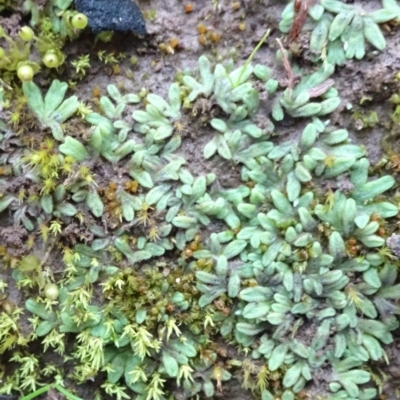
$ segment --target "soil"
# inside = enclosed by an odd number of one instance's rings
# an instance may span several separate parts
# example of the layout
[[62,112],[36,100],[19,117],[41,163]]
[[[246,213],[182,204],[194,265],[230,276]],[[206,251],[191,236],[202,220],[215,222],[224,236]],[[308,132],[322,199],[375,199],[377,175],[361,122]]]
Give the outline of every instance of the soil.
[[[107,84],[114,83],[125,93],[138,93],[143,87],[163,96],[179,71],[196,69],[199,56],[206,53],[213,60],[226,60],[232,57],[241,65],[247,58],[267,29],[271,29],[271,35],[255,56],[253,63],[262,63],[272,68],[277,79],[283,80],[287,77],[283,66],[276,66],[275,54],[278,49],[275,39],[282,37],[278,27],[284,3],[278,0],[241,0],[237,11],[230,0],[197,0],[193,2],[178,0],[137,0],[138,7],[145,13],[148,33],[143,39],[131,33],[116,33],[111,43],[94,42],[94,36],[89,30],[78,39],[67,45],[64,50],[68,56],[65,69],[61,72],[64,82],[77,77],[69,62],[80,54],[91,54],[91,67],[89,73],[76,85],[75,92],[82,101],[93,104],[94,91],[98,88],[105,95]],[[382,53],[371,52],[361,61],[350,61],[342,67],[338,68],[333,77],[342,101],[340,108],[331,115],[331,123],[338,128],[345,128],[351,131],[354,142],[363,144],[368,152],[368,157],[372,165],[377,164],[383,156],[381,141],[388,133],[394,106],[389,100],[393,93],[399,93],[400,85],[394,78],[395,73],[400,70],[400,30],[396,27],[385,34],[387,47]],[[206,109],[217,116],[212,104],[198,104],[197,118],[184,117],[181,154],[192,161],[189,166],[194,174],[214,172],[221,188],[239,185],[239,170],[234,164],[205,161],[202,155],[204,144],[209,140],[211,133],[202,120],[202,110]],[[397,388],[400,387],[400,330],[394,333],[396,339],[386,350],[389,363],[372,366],[384,380],[381,399],[392,400],[400,398]],[[13,226],[6,211],[0,217],[0,244],[6,244],[18,257],[28,251],[23,245],[28,235],[26,229]],[[275,141],[282,137],[299,137],[305,122],[288,118],[277,124],[271,140]],[[232,380],[224,385],[224,392],[217,397],[235,400],[245,400],[253,398],[248,391],[244,391],[237,380]],[[101,50],[127,56],[120,64],[120,72],[98,60],[97,52]],[[301,43],[307,43],[305,31],[299,38],[300,47],[298,55],[292,60],[309,72],[316,68],[308,60],[307,49],[301,47]],[[96,167],[98,186],[106,185],[120,171],[108,165]],[[375,110],[380,122],[373,127],[364,127],[352,116],[356,109],[365,114]],[[203,24],[220,35],[220,39],[205,46],[199,43],[198,24]],[[7,25],[9,34],[14,35],[25,21],[18,13],[0,18],[0,24]],[[9,283],[9,298],[16,304],[25,302],[22,295],[12,284],[12,280],[8,275],[10,270],[0,270],[0,278]],[[99,380],[77,387],[77,394],[85,399],[91,399],[94,389],[103,383]],[[75,238],[79,233],[81,240],[90,239],[90,232],[79,232],[79,226],[75,224],[67,227],[64,233],[64,239]],[[180,41],[173,54],[167,54],[158,48],[160,44],[168,42],[175,37]],[[54,77],[52,73],[42,74],[37,82],[46,88]],[[382,3],[377,0],[358,2],[368,9],[378,8]],[[315,377],[314,381],[307,388],[309,394],[318,393],[319,377]],[[41,399],[53,400],[63,398],[52,391]],[[23,188],[27,183],[18,178],[8,184]],[[60,261],[58,253],[49,255],[55,266]],[[189,3],[193,4],[193,11],[186,14],[184,6]],[[137,57],[137,62],[133,67],[130,61],[131,57]],[[34,249],[38,256],[43,256],[43,249]],[[129,69],[133,71],[133,76],[126,76]],[[270,110],[265,107],[265,116],[269,116]],[[71,136],[79,134],[78,127],[76,132],[69,132]],[[209,226],[208,231],[219,228],[216,226]],[[176,392],[176,399],[182,399],[181,395]],[[155,9],[155,18],[149,18]]]

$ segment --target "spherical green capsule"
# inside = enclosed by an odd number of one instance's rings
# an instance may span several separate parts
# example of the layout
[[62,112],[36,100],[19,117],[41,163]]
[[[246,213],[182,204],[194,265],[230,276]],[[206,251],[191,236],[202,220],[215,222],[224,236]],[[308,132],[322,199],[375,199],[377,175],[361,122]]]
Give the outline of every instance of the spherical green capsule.
[[46,53],[42,60],[45,66],[49,68],[53,68],[57,67],[59,63],[59,59],[57,55],[54,52],[50,51]]
[[88,19],[86,15],[82,13],[76,13],[72,18],[71,23],[73,28],[76,29],[82,30],[82,29],[86,28],[86,27],[88,23]]
[[32,80],[33,76],[34,76],[34,72],[33,68],[29,65],[21,65],[17,70],[17,75],[19,79],[23,82],[29,81]]
[[400,104],[400,95],[398,94],[393,94],[389,100],[391,102],[395,104]]
[[59,295],[59,289],[57,285],[52,283],[49,283],[45,285],[44,290],[45,297],[50,300],[52,300],[54,301],[58,299]]
[[29,27],[27,26],[25,26],[20,29],[19,34],[20,38],[25,41],[29,41],[33,39],[34,35],[34,31]]

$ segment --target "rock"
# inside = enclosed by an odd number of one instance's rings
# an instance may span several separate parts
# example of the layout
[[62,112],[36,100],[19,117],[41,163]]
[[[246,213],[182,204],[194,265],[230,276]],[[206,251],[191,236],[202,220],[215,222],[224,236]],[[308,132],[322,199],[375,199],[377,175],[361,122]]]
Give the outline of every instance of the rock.
[[386,240],[387,245],[392,252],[399,258],[400,258],[400,235],[394,234],[393,234]]
[[95,34],[104,31],[130,31],[139,34],[146,34],[146,28],[142,13],[136,4],[131,0],[75,0],[75,5],[77,10],[85,14],[88,18],[88,24]]

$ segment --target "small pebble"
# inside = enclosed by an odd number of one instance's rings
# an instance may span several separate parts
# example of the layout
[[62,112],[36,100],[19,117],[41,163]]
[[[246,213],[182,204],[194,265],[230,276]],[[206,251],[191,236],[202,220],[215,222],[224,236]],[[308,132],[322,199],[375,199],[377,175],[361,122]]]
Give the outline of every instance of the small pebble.
[[399,258],[400,258],[400,235],[394,234],[392,234],[387,240],[387,245],[389,248],[393,253],[395,255]]

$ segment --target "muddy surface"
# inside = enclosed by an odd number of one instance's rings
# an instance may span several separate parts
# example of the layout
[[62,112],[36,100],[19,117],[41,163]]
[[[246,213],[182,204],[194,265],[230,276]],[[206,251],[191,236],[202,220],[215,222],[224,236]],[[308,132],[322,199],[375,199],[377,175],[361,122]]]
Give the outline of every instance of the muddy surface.
[[[278,27],[284,2],[276,0],[244,0],[237,2],[226,0],[199,0],[192,2],[177,0],[136,0],[145,16],[148,32],[146,37],[140,38],[130,33],[116,33],[111,43],[94,42],[94,35],[88,32],[66,46],[67,62],[61,74],[65,81],[75,78],[75,72],[68,62],[80,54],[90,54],[91,67],[87,76],[77,83],[75,90],[79,98],[96,109],[99,95],[95,91],[105,94],[107,85],[114,82],[124,93],[138,93],[143,87],[163,96],[179,71],[196,69],[199,55],[206,54],[212,59],[220,61],[232,58],[238,63],[243,63],[267,29],[271,29],[271,35],[255,56],[254,63],[260,62],[272,68],[276,78],[285,79],[285,71],[282,65],[276,65],[275,54],[278,48],[275,39],[281,37]],[[395,107],[389,100],[392,95],[399,92],[400,84],[393,78],[400,69],[400,28],[394,28],[386,34],[387,48],[383,53],[371,52],[361,61],[350,61],[344,66],[338,68],[333,77],[342,101],[340,108],[331,115],[332,125],[349,129],[355,142],[365,145],[371,164],[378,164],[383,154],[381,142],[392,128],[391,115]],[[183,141],[180,151],[185,158],[190,160],[193,174],[215,172],[220,188],[235,186],[235,182],[239,183],[239,170],[234,164],[205,161],[202,155],[204,144],[209,140],[211,133],[202,119],[202,111],[213,112],[212,104],[196,104],[196,110],[187,110],[183,117],[182,135]],[[398,338],[386,349],[390,365],[381,364],[372,367],[383,383],[381,400],[394,400],[399,398],[400,376],[400,331],[393,333]],[[27,230],[10,226],[9,214],[5,211],[0,218],[0,244],[4,244],[13,251],[16,257],[28,251],[23,245],[27,237]],[[304,121],[289,119],[277,124],[271,140],[299,136],[304,126]],[[235,379],[224,385],[224,392],[217,397],[235,400],[245,400],[253,398],[248,391],[244,391]],[[96,180],[100,186],[109,182],[119,173],[118,168],[108,166],[98,167]],[[102,50],[124,55],[117,69],[98,60],[97,53]],[[380,121],[373,127],[367,127],[352,117],[356,110],[363,114],[373,111],[377,113]],[[0,271],[0,277],[9,283],[9,297],[16,305],[24,300],[8,275],[8,271]],[[78,224],[67,226],[64,232],[64,239],[80,237],[83,242],[90,239],[90,232],[80,231]],[[297,56],[292,59],[307,71],[315,70],[315,65],[308,62],[307,49],[300,46]],[[93,391],[102,383],[100,378],[94,382],[77,387],[77,394],[86,399],[91,399]],[[221,37],[214,41],[209,38],[205,44],[200,43],[197,27],[201,23]],[[6,15],[10,34],[15,34],[23,21],[19,15]],[[170,55],[159,47],[174,38],[178,38],[179,44]],[[321,377],[316,377],[305,398],[315,399]],[[41,75],[38,81],[45,88],[54,77],[51,73]],[[54,266],[61,261],[55,245],[54,253],[49,256]],[[51,392],[41,398],[47,400],[62,399]],[[81,135],[78,124],[75,131],[68,132],[72,137]],[[380,1],[361,2],[374,9],[374,3],[380,6]],[[189,3],[193,4],[193,12],[187,13],[184,6]],[[23,186],[27,183],[16,179],[9,184]],[[299,43],[306,42],[306,32],[299,39]],[[208,231],[219,230],[219,226],[209,226]],[[136,65],[131,65],[131,57],[137,57]],[[45,250],[36,248],[37,257]],[[265,118],[271,112],[265,105]],[[180,393],[176,393],[176,399],[183,399]],[[396,151],[395,141],[391,147]],[[234,3],[239,3],[237,10]],[[49,361],[54,361],[49,355]]]

